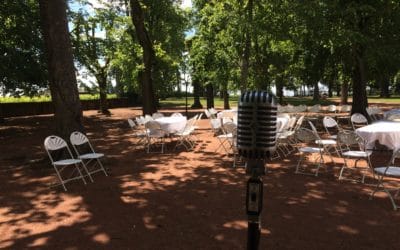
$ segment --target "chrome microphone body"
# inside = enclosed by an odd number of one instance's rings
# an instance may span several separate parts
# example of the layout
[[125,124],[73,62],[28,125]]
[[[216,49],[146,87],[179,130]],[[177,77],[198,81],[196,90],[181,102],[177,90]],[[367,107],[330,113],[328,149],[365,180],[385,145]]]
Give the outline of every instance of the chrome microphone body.
[[246,203],[246,210],[248,217],[248,225],[247,250],[258,250],[261,233],[261,221],[260,216],[263,205],[263,184],[261,176],[265,174],[265,158],[269,158],[276,149],[276,132],[277,110],[276,101],[274,96],[264,91],[249,91],[242,94],[239,101],[238,110],[237,143],[238,153],[246,162],[246,173],[251,176],[247,182]]
[[276,101],[274,96],[264,91],[249,91],[242,94],[239,100],[238,111],[237,143],[238,152],[240,156],[246,160],[247,164],[247,172],[251,174],[253,165],[261,165],[257,162],[263,161],[271,155],[276,149],[276,132],[277,110]]

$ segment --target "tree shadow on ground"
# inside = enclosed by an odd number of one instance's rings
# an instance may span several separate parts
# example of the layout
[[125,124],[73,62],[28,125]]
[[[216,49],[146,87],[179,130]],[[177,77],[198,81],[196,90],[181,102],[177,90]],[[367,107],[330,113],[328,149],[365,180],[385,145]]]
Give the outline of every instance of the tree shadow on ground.
[[[114,113],[111,117],[85,116],[85,126],[90,140],[97,150],[106,154],[105,165],[111,169],[111,175],[107,177],[100,173],[94,175],[95,183],[70,182],[66,193],[59,188],[50,188],[49,183],[55,181],[53,168],[48,168],[49,162],[38,160],[46,157],[42,144],[45,137],[51,133],[48,128],[51,117],[20,118],[6,121],[7,128],[1,130],[0,139],[5,143],[1,145],[0,170],[0,247],[15,249],[37,248],[44,249],[205,249],[243,249],[246,245],[247,221],[245,211],[245,185],[247,178],[242,167],[232,169],[232,158],[216,151],[218,144],[211,131],[207,120],[201,121],[198,137],[200,141],[194,151],[173,150],[172,143],[165,154],[154,153],[146,154],[143,149],[136,147],[124,115]],[[341,163],[334,165],[329,163],[327,172],[322,171],[319,177],[293,174],[297,156],[292,155],[286,158],[267,162],[268,173],[264,178],[264,209],[262,215],[262,233],[260,249],[336,249],[341,248],[374,249],[382,247],[382,241],[388,249],[397,248],[397,226],[400,221],[400,214],[391,210],[389,199],[384,195],[369,201],[370,186],[348,181],[337,181],[337,174]],[[384,161],[389,156],[384,154],[374,158],[374,162]]]

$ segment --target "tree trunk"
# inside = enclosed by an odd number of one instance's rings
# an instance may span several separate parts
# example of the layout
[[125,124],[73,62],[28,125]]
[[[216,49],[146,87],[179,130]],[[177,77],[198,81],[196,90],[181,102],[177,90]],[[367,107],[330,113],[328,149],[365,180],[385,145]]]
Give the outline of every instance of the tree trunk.
[[207,105],[207,109],[215,107],[214,106],[214,100],[213,85],[211,84],[207,84],[206,87],[206,93]]
[[136,35],[143,50],[143,60],[144,68],[140,74],[139,74],[142,87],[143,107],[143,114],[152,114],[158,111],[157,110],[153,87],[152,74],[153,66],[155,58],[155,55],[151,39],[150,38],[144,22],[144,14],[141,7],[140,1],[136,0],[130,0],[131,14],[132,21],[135,27]]
[[225,85],[222,92],[223,92],[223,99],[224,105],[224,109],[230,109],[229,98],[229,94]]
[[43,36],[45,44],[49,76],[50,90],[55,112],[54,116],[55,118],[56,133],[65,139],[69,140],[70,134],[74,131],[79,131],[84,132],[84,128],[82,124],[82,113],[75,72],[71,43],[68,28],[68,24],[66,12],[67,5],[65,0],[39,0]]
[[247,21],[245,25],[245,41],[243,53],[241,57],[240,78],[240,88],[242,93],[243,93],[247,90],[248,80],[249,70],[249,66],[251,43],[251,35],[250,28],[252,24],[253,14],[253,0],[249,0],[246,6],[246,11]]
[[283,78],[282,76],[278,76],[276,79],[276,91],[279,103],[282,105],[283,105]]
[[319,82],[317,79],[314,83],[313,99],[313,101],[318,101],[320,99],[319,88],[318,84]]
[[337,97],[341,96],[341,86],[338,80],[336,80],[336,85],[335,83],[336,89],[336,95]]
[[99,87],[99,93],[100,97],[99,104],[100,104],[99,111],[100,112],[103,114],[110,115],[110,111],[108,110],[107,91],[107,76],[103,74],[100,74],[96,76],[96,77]]
[[352,113],[360,113],[370,119],[368,113],[367,115],[366,108],[368,107],[368,103],[366,91],[365,71],[364,60],[364,48],[360,45],[355,45],[353,48],[354,65],[353,76],[353,94]]
[[347,80],[344,80],[341,86],[341,95],[340,104],[343,105],[347,105],[348,103],[348,93],[349,85]]
[[194,79],[192,83],[193,85],[193,90],[194,102],[191,107],[192,108],[203,108],[203,107],[200,101],[200,86],[199,81]]
[[385,76],[382,76],[380,79],[380,97],[382,98],[386,98],[390,97],[389,84],[389,77]]

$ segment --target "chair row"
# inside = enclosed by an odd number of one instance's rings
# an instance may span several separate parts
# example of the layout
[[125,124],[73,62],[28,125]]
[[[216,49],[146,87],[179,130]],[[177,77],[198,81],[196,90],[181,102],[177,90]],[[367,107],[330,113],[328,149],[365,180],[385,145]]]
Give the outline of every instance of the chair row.
[[[45,138],[44,145],[45,149],[50,159],[52,166],[53,166],[59,181],[65,191],[67,191],[65,184],[73,180],[81,180],[85,185],[86,183],[84,176],[88,176],[91,182],[93,182],[92,174],[101,171],[107,176],[108,175],[100,159],[105,155],[101,153],[96,153],[88,138],[81,132],[76,131],[70,134],[70,142],[77,157],[74,157],[68,145],[65,140],[58,136],[52,135]],[[67,177],[65,171],[69,171],[69,176]]]
[[[393,150],[392,158],[387,166],[372,166],[370,158],[372,150],[366,150],[366,142],[352,130],[339,130],[337,134],[334,137],[331,135],[330,139],[321,139],[315,127],[310,121],[309,123],[311,129],[304,128],[304,127],[298,130],[295,135],[297,142],[299,155],[299,159],[296,168],[295,173],[308,174],[300,164],[306,159],[306,155],[318,155],[314,159],[316,165],[316,169],[314,175],[317,176],[321,167],[325,165],[324,156],[325,154],[329,156],[332,162],[335,164],[332,158],[332,153],[336,153],[338,157],[343,158],[343,164],[339,173],[339,180],[344,179],[344,171],[348,171],[358,169],[357,163],[363,159],[366,163],[367,167],[362,170],[361,183],[364,183],[366,174],[369,170],[372,174],[373,178],[377,183],[370,196],[372,199],[376,192],[382,191],[387,193],[391,201],[394,210],[400,207],[394,202],[400,191],[400,188],[390,189],[384,184],[387,177],[396,178],[400,178],[400,167],[395,165],[395,160],[400,158],[400,149]],[[354,161],[354,166],[350,167],[350,161]],[[391,191],[395,191],[393,195]]]

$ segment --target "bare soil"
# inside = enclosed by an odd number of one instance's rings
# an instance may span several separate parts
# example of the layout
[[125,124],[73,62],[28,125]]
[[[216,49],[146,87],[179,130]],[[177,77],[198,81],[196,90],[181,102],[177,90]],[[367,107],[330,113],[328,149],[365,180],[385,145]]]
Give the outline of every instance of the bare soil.
[[[53,116],[7,118],[0,128],[0,248],[11,249],[228,249],[246,249],[247,220],[245,210],[245,186],[247,178],[242,167],[232,168],[232,157],[217,150],[218,142],[211,131],[208,120],[204,119],[200,122],[197,136],[199,140],[195,149],[189,152],[182,148],[173,151],[175,142],[168,142],[166,153],[147,153],[138,147],[126,120],[140,114],[140,110],[133,108],[111,109],[112,116],[103,116],[94,111],[84,112],[84,123],[89,138],[97,150],[106,154],[104,164],[111,173],[109,177],[100,172],[94,175],[94,182],[85,185],[78,180],[67,184],[68,192],[64,192],[61,187],[49,187],[57,180],[43,147],[44,137],[53,134]],[[319,177],[293,174],[298,155],[294,154],[288,157],[267,162],[268,172],[264,178],[264,208],[262,214],[262,232],[259,249],[399,249],[399,238],[400,212],[393,210],[386,194],[380,193],[372,200],[368,199],[374,183],[370,173],[365,184],[347,180],[338,181],[337,177],[342,163],[341,159],[335,157],[335,164],[327,160],[327,170],[321,172]],[[378,151],[373,154],[372,161],[375,166],[389,160],[390,152]],[[165,113],[172,113],[178,110],[160,110]],[[203,110],[191,110],[191,116]],[[356,172],[351,177],[356,177],[360,174]]]

